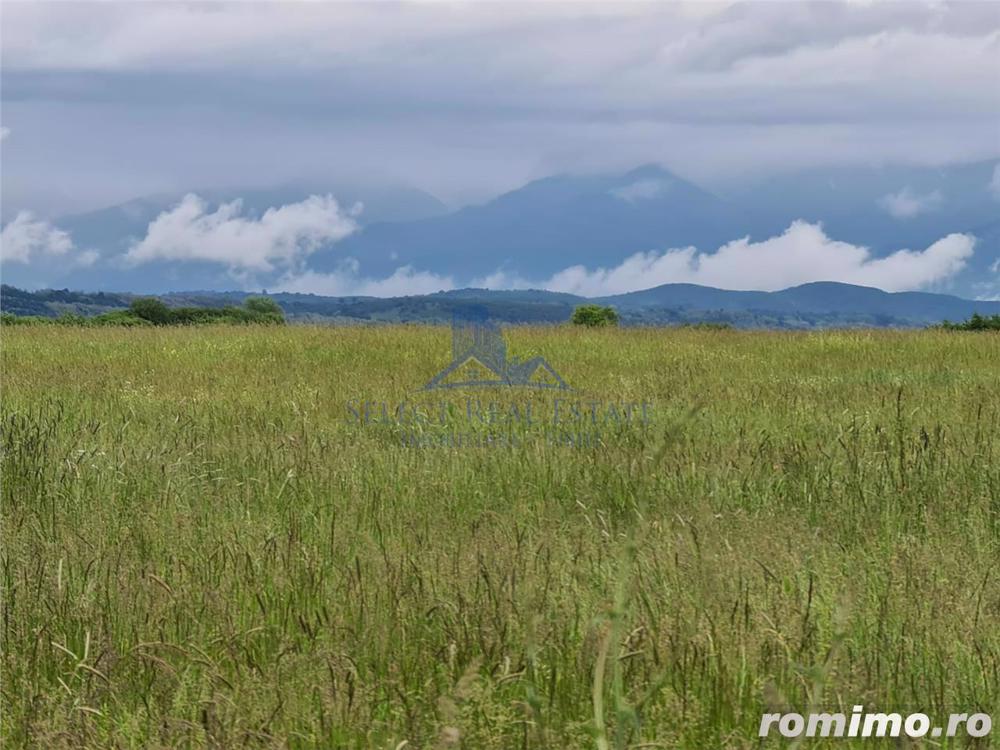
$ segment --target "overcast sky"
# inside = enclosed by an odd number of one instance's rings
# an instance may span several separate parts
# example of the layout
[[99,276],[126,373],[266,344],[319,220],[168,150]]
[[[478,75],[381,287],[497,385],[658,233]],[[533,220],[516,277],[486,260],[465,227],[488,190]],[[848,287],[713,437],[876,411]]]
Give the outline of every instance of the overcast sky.
[[268,4],[2,3],[2,156],[5,215],[24,208],[44,216],[96,207],[155,192],[270,185],[295,180],[403,184],[426,189],[452,205],[477,201],[551,172],[617,169],[654,161],[712,187],[756,173],[811,165],[883,162],[948,163],[1000,155],[1000,72],[1000,3],[691,4],[441,3],[419,5],[322,3]]

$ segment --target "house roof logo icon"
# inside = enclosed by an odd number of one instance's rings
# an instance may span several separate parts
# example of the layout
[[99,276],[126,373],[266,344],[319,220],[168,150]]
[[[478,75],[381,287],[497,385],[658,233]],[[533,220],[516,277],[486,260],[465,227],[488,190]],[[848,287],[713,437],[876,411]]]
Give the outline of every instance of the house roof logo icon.
[[541,355],[522,362],[516,358],[508,357],[506,345],[499,327],[495,322],[488,320],[484,312],[477,311],[472,315],[462,318],[455,316],[452,322],[452,361],[424,386],[424,390],[452,388],[512,386],[546,389],[569,390],[569,386],[550,364]]

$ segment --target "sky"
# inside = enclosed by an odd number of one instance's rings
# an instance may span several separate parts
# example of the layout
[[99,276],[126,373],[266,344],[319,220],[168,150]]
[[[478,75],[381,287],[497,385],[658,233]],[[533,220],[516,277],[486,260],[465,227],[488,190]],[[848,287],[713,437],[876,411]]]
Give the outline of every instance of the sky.
[[[896,163],[940,166],[1000,156],[1000,3],[945,2],[571,3],[564,2],[364,3],[316,2],[165,3],[139,2],[5,2],[0,5],[0,159],[7,260],[28,262],[32,253],[64,258],[73,244],[50,220],[152,194],[181,194],[215,188],[250,188],[297,182],[406,186],[426,190],[453,208],[481,201],[552,173],[622,170],[653,161],[714,190],[765,174],[831,165]],[[321,194],[274,216],[269,225],[249,226],[232,206],[226,216],[209,214],[194,194],[127,253],[125,263],[185,254],[168,232],[213,232],[207,252],[227,253],[226,238],[250,239],[257,268],[273,268],[317,239],[335,240],[356,230],[350,208],[331,206]],[[932,208],[942,197],[901,188],[885,198],[885,210],[904,218]],[[789,227],[788,235],[824,244],[800,227]],[[97,260],[84,249],[72,261],[84,266]],[[585,269],[579,288],[587,288],[599,270]],[[399,270],[416,278],[430,269]],[[301,268],[288,284],[309,277]]]
[[44,216],[95,208],[145,194],[331,178],[422,187],[453,206],[482,200],[552,172],[622,169],[653,161],[710,186],[751,174],[816,165],[891,161],[933,164],[995,157],[1000,113],[996,68],[1000,46],[1000,4],[890,2],[713,4],[561,3],[155,3],[2,3],[3,192],[6,212],[27,209]]

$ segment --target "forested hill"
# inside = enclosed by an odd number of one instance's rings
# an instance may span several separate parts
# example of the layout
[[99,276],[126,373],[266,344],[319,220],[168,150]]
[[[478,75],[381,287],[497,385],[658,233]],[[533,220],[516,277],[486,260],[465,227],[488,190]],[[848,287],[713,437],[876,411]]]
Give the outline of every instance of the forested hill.
[[[594,299],[543,290],[509,290],[463,289],[424,295],[387,298],[363,297],[329,297],[305,294],[277,293],[271,295],[292,322],[343,323],[413,322],[445,323],[471,307],[485,307],[491,317],[505,323],[555,323],[567,321],[577,305],[592,301],[615,306],[625,325],[671,325],[702,322],[724,322],[740,327],[801,328],[849,326],[918,326],[965,319],[978,312],[983,315],[1000,315],[1000,302],[967,300],[947,295],[914,292],[888,293],[876,289],[835,283],[813,283],[776,292],[740,292],[676,283],[641,291]],[[90,293],[61,290],[25,291],[5,284],[0,291],[0,307],[6,314],[57,317],[62,314],[94,315],[128,307],[136,295],[104,292]],[[248,292],[175,292],[161,297],[170,307],[219,307],[242,304]]]

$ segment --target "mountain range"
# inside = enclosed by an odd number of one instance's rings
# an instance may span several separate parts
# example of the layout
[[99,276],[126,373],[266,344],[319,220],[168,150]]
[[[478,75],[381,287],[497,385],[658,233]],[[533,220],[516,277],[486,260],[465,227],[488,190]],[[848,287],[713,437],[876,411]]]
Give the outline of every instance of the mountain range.
[[[450,210],[428,193],[408,188],[360,189],[332,184],[294,185],[265,190],[198,191],[211,208],[240,197],[246,217],[260,217],[267,208],[292,204],[314,194],[333,194],[343,206],[364,203],[357,230],[340,241],[322,244],[306,256],[296,272],[318,275],[349,272],[360,279],[383,279],[406,267],[459,287],[501,275],[522,280],[521,286],[538,284],[570,266],[613,269],[635,253],[690,247],[708,254],[737,239],[759,242],[778,236],[796,221],[819,223],[829,239],[869,249],[872,258],[883,258],[904,249],[922,251],[949,234],[960,233],[976,236],[975,251],[961,269],[933,288],[967,297],[1000,297],[1000,160],[940,167],[898,166],[843,167],[785,174],[716,191],[706,189],[655,164],[612,175],[558,175],[536,180],[483,204]],[[98,250],[101,260],[86,268],[48,263],[35,268],[5,263],[4,281],[20,286],[153,293],[202,289],[260,288],[311,289],[287,283],[287,269],[249,278],[220,263],[203,260],[155,260],[139,265],[122,263],[123,253],[145,233],[150,221],[178,204],[180,194],[142,198],[103,210],[57,219],[54,224],[70,233],[77,247]]]

